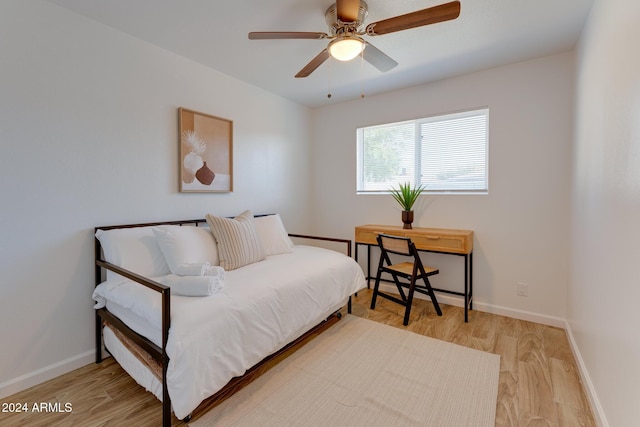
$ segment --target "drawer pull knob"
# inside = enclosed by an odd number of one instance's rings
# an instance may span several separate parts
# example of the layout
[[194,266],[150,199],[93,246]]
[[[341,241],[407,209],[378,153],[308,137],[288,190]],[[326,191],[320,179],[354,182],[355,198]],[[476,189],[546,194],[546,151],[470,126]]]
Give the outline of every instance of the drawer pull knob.
[[439,240],[440,238],[440,236],[431,236],[427,235],[426,238],[432,240]]

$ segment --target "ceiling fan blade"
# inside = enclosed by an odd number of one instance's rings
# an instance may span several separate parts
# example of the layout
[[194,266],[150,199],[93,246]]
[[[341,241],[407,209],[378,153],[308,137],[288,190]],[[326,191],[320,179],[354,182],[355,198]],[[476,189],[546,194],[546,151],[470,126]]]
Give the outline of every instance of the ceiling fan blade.
[[380,71],[385,72],[390,70],[398,65],[398,63],[380,50],[378,49],[370,43],[366,41],[366,47],[363,52],[364,59]]
[[250,32],[248,35],[249,39],[253,40],[270,39],[323,39],[328,37],[328,34],[320,32]]
[[427,25],[445,21],[455,19],[460,15],[460,1],[451,2],[425,9],[376,22],[368,25],[365,31],[370,35],[381,35],[408,29]]
[[308,76],[320,66],[324,62],[328,59],[330,55],[328,49],[325,49],[321,52],[314,58],[302,69],[294,76],[297,78],[303,78]]
[[360,4],[360,0],[336,0],[336,14],[338,19],[343,22],[353,22],[358,20]]

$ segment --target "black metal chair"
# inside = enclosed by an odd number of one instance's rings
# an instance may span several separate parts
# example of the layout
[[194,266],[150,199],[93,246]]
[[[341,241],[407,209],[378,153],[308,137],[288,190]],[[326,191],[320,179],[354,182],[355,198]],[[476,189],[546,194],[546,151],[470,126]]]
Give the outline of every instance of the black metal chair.
[[[403,324],[408,325],[414,292],[418,292],[429,296],[438,315],[442,316],[442,313],[433,290],[427,277],[440,273],[437,268],[423,266],[417,250],[410,238],[379,234],[377,240],[381,253],[371,304],[371,309],[375,309],[377,296],[385,298],[406,307]],[[392,276],[401,298],[381,292],[379,288],[382,273],[388,273]],[[412,262],[404,262],[392,264],[389,254],[394,254],[413,258]],[[417,285],[418,280],[423,280],[424,285]],[[398,279],[402,278],[410,282],[403,282]],[[405,295],[404,289],[408,289],[408,295]]]

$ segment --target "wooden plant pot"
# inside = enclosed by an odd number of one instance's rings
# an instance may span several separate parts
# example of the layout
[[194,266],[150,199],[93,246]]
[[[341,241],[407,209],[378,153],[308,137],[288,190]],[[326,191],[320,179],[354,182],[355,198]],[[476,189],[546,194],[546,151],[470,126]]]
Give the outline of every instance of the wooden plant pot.
[[403,209],[402,214],[402,220],[404,224],[402,229],[412,229],[412,223],[414,219],[414,211],[404,211]]

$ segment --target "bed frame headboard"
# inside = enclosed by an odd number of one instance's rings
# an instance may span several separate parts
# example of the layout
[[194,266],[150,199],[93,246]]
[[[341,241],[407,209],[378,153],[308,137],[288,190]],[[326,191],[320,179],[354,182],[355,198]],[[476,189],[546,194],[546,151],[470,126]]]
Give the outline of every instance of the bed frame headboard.
[[[107,230],[129,228],[144,227],[166,225],[177,225],[181,226],[184,225],[197,226],[206,223],[206,219],[193,219],[189,220],[184,220],[168,221],[144,223],[101,226],[94,228],[94,235],[99,230]],[[102,268],[111,269],[109,270],[116,271],[110,266],[97,264],[100,261],[105,261],[102,257],[102,250],[99,240],[94,236],[95,262],[96,260],[95,269],[95,286],[102,282]]]

